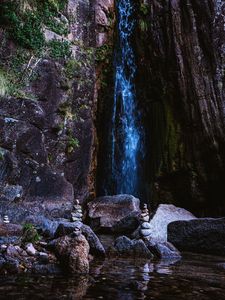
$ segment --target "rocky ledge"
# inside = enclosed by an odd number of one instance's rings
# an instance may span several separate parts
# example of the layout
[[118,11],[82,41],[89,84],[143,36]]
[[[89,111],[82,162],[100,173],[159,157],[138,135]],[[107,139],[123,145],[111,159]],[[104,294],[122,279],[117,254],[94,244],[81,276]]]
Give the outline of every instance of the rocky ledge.
[[[12,274],[25,272],[43,274],[54,274],[63,272],[79,274],[89,274],[89,266],[91,261],[96,258],[104,259],[121,256],[125,259],[145,260],[158,259],[179,261],[182,256],[182,251],[220,255],[225,255],[225,218],[215,219],[210,218],[198,219],[187,210],[170,205],[160,205],[154,213],[150,213],[146,205],[140,211],[139,200],[129,195],[98,198],[88,205],[89,213],[88,222],[91,216],[99,221],[100,228],[108,229],[112,236],[113,228],[117,228],[117,232],[123,234],[114,238],[114,243],[106,250],[98,237],[90,227],[82,222],[83,216],[78,221],[63,219],[48,219],[43,216],[30,216],[26,218],[26,223],[22,225],[12,224],[6,215],[0,223],[0,274]],[[89,222],[94,229],[97,222]],[[105,216],[110,216],[106,222]]]

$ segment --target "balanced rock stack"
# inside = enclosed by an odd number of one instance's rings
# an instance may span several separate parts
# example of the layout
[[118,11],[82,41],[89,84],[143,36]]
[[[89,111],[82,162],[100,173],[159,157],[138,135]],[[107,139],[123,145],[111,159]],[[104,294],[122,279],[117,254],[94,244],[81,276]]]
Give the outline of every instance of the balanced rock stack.
[[6,224],[9,224],[10,223],[9,218],[6,214],[3,218],[3,222]]
[[71,214],[71,218],[73,222],[77,222],[78,221],[82,222],[83,215],[82,210],[82,208],[80,204],[79,205],[79,200],[75,200],[74,210]]
[[142,221],[140,222],[149,222],[149,211],[147,207],[147,204],[144,204],[143,207],[141,214],[140,220]]
[[147,207],[147,204],[144,204],[141,215],[140,219],[142,223],[141,224],[140,228],[139,233],[142,238],[148,238],[151,234],[151,226],[149,222],[149,211]]

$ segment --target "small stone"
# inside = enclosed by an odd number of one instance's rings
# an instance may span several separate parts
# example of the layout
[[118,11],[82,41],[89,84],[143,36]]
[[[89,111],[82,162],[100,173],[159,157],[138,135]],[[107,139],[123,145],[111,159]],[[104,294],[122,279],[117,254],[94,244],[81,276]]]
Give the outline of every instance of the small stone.
[[31,256],[35,256],[37,252],[32,243],[29,243],[27,244],[25,249],[27,253]]
[[3,222],[7,224],[10,223],[9,219],[7,215],[6,214],[3,218]]
[[48,254],[44,252],[40,252],[39,255],[38,259],[39,257],[39,262],[42,264],[48,264],[49,262],[49,258]]
[[41,182],[41,178],[40,177],[36,177],[36,181],[37,183]]
[[141,221],[148,222],[149,220],[149,215],[142,217],[141,215],[141,219],[140,217]]
[[70,214],[73,216],[71,217],[82,218],[82,214],[80,213],[76,213],[78,212]]
[[151,235],[152,231],[148,229],[140,229],[140,232],[141,236],[146,237]]
[[73,217],[72,218],[73,223],[74,222],[81,221],[81,218]]
[[81,230],[80,227],[76,226],[78,227],[75,227],[73,232],[72,235],[72,236],[76,237],[80,235],[81,234]]
[[48,243],[43,241],[40,241],[39,244],[40,246],[45,247],[49,244]]
[[141,228],[144,229],[151,229],[151,227],[150,223],[146,222],[145,222],[141,224]]
[[1,246],[1,250],[4,251],[7,249],[7,245],[3,244]]
[[16,246],[10,245],[7,247],[6,254],[10,257],[17,257],[18,256],[18,252],[16,248],[14,247]]

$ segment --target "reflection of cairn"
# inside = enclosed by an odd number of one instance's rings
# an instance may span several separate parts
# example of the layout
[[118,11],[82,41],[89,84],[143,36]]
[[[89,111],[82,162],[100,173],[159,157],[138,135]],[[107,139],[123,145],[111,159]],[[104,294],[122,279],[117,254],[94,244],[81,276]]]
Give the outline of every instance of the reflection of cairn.
[[144,204],[141,214],[140,221],[141,219],[141,224],[139,232],[141,237],[144,238],[148,238],[151,234],[151,227],[149,221],[149,211],[147,207],[147,204]]
[[10,223],[9,218],[6,214],[3,218],[3,222],[7,224]]
[[82,208],[80,204],[79,205],[79,200],[76,199],[75,201],[74,210],[71,214],[71,218],[73,222],[80,221],[82,222],[83,215],[82,212]]
[[140,217],[141,222],[149,222],[149,211],[147,207],[147,204],[144,204],[141,214],[141,219]]

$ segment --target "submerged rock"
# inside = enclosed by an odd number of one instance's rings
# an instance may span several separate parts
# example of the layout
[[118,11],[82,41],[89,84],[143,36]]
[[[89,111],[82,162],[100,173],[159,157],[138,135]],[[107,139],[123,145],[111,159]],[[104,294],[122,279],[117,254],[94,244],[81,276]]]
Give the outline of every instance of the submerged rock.
[[95,227],[97,229],[102,229],[110,231],[115,224],[131,214],[132,213],[136,212],[140,213],[140,209],[139,207],[140,203],[139,199],[136,198],[131,195],[116,195],[114,196],[106,196],[97,198],[89,203],[88,204],[88,217],[90,221],[91,227]]
[[167,240],[167,228],[168,224],[174,221],[183,220],[189,220],[196,219],[196,218],[193,214],[186,210],[182,208],[179,208],[173,205],[160,204],[155,214],[153,217],[150,221],[150,225],[149,229],[151,232],[148,238],[155,242],[166,242]]
[[214,219],[212,218],[201,218],[203,219],[198,219],[186,221],[180,221],[172,222],[168,227],[168,240],[176,246],[179,250],[183,251],[187,251],[199,253],[219,255],[225,255],[225,218]]

